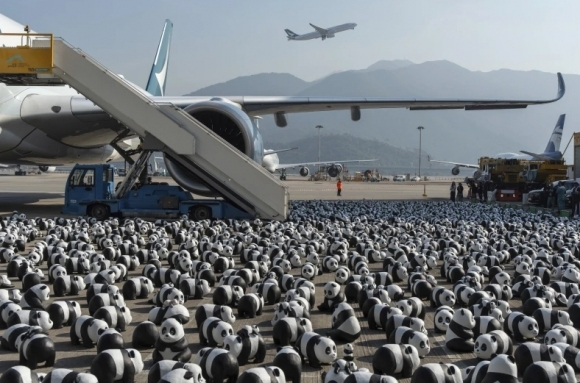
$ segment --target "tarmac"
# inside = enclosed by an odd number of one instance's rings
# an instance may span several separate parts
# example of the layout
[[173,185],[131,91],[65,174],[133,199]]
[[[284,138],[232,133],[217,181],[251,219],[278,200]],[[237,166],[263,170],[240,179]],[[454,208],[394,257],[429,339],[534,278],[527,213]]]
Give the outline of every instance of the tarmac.
[[[343,187],[343,197],[336,197],[335,182],[290,180],[286,182],[289,188],[291,199],[297,200],[312,199],[326,199],[429,200],[448,199],[449,182],[406,182],[402,183],[384,182],[377,183],[359,182],[344,182]],[[43,174],[24,176],[0,176],[0,215],[9,214],[15,210],[25,214],[29,217],[58,217],[63,201],[63,189],[67,174]],[[70,327],[48,331],[50,338],[54,341],[57,352],[57,360],[54,368],[65,368],[81,371],[89,370],[92,360],[96,354],[96,347],[87,349],[82,346],[72,346],[70,340]],[[429,332],[431,352],[421,363],[455,363],[462,368],[478,363],[473,353],[458,354],[447,349],[444,345],[444,335],[434,333],[433,317],[435,309],[428,307],[425,324]],[[372,369],[372,358],[377,348],[386,343],[386,335],[383,330],[370,330],[357,303],[352,303],[361,322],[362,334],[354,344],[355,362],[358,366]],[[272,341],[272,328],[273,306],[266,306],[262,315],[254,319],[237,319],[233,326],[236,333],[243,325],[254,324],[259,326],[261,334],[267,345],[267,357],[262,365],[271,363],[277,351]],[[126,331],[122,333],[127,347],[131,347],[132,334],[136,325],[145,320],[153,305],[145,299],[126,302],[131,311],[133,320]],[[200,300],[188,300],[185,305],[190,311],[191,321],[184,326],[189,344],[194,353],[200,349],[198,331],[194,320],[195,310],[199,305],[212,302],[212,293]],[[316,332],[323,335],[331,328],[331,315],[312,308],[311,321]],[[324,366],[319,370],[303,365],[302,382],[321,382],[321,373],[328,370],[330,366]],[[326,282],[334,280],[334,272],[315,277],[316,293],[316,306],[323,301],[323,287]],[[0,350],[0,373],[18,362],[18,354]],[[152,365],[151,350],[141,350],[146,369],[136,377],[136,382],[147,382],[148,370]],[[51,298],[49,302],[45,302],[45,307],[54,300],[76,299],[81,305],[83,314],[88,315],[88,303],[85,298],[86,291],[77,297]],[[383,270],[380,264],[370,264],[371,272]],[[129,274],[129,278],[140,275],[144,265]],[[439,272],[435,271],[439,284],[450,288],[449,284],[439,277]],[[513,310],[522,306],[519,300],[510,301]],[[249,364],[239,370],[243,371],[259,365]],[[338,344],[339,358],[343,356],[343,346]],[[17,288],[21,287],[21,281],[11,280]],[[47,268],[45,263],[40,267],[47,277]],[[52,368],[38,368],[39,372],[48,372]],[[292,274],[299,275],[299,269],[293,269]],[[34,245],[30,242],[24,254]],[[0,267],[0,272],[4,273],[5,267]],[[116,284],[122,288],[123,281]],[[241,264],[236,256],[236,265]],[[411,381],[402,378],[401,382]],[[425,189],[428,196],[423,196]],[[407,286],[401,285],[405,291]]]

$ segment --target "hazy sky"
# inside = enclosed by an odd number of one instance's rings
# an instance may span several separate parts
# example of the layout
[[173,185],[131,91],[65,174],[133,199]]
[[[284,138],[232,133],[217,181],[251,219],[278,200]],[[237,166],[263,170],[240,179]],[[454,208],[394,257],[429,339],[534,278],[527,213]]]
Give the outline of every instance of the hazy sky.
[[[366,0],[362,1],[332,0],[289,1],[259,0],[230,1],[222,0],[201,1],[191,0],[50,0],[3,1],[0,12],[39,32],[52,32],[86,51],[114,71],[141,85],[145,85],[164,20],[168,18],[174,22],[174,29],[167,94],[178,95],[239,76],[267,72],[287,72],[306,80],[313,80],[338,70],[362,69],[379,60],[406,59],[416,62],[446,59],[472,70],[486,71],[503,68],[570,73],[580,73],[580,51],[578,41],[580,34],[580,2],[576,0],[560,0],[553,2],[534,0],[437,1],[429,0],[414,1]],[[308,22],[324,27],[350,22],[359,24],[354,31],[346,31],[329,40],[286,41],[284,29],[288,28],[297,33],[311,32]]]

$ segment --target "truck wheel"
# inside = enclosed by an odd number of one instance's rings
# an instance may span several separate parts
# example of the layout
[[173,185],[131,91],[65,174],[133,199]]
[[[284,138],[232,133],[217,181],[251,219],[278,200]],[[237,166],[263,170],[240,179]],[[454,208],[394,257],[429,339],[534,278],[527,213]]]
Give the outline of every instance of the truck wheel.
[[196,220],[200,220],[211,219],[212,217],[212,212],[210,208],[206,206],[197,206],[190,211],[190,219]]
[[90,212],[90,216],[95,218],[98,220],[104,220],[108,218],[110,213],[109,211],[109,207],[105,205],[101,204],[96,204],[91,207]]

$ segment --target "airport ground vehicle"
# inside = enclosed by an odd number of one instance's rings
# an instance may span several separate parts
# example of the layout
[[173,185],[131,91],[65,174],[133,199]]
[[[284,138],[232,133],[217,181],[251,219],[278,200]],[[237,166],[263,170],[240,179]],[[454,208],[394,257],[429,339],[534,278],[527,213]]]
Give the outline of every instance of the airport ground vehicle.
[[[561,181],[554,183],[554,195],[555,193],[555,189],[562,183],[566,189],[566,207],[570,207],[572,203],[572,192],[575,187],[580,184],[575,180],[564,180],[566,181]],[[538,189],[528,192],[528,203],[538,205],[544,202],[546,197],[544,195],[546,192],[542,189]]]
[[406,176],[404,175],[395,175],[393,179],[394,182],[402,182],[406,181]]
[[105,219],[111,216],[132,216],[158,218],[176,218],[183,215],[187,215],[192,219],[198,220],[214,218],[252,218],[252,216],[228,202],[220,199],[194,199],[190,193],[178,186],[170,185],[165,182],[145,184],[143,185],[137,184],[122,196],[115,196],[114,166],[106,164],[98,165],[76,165],[72,170],[67,180],[65,191],[65,202],[62,210],[62,214],[77,215],[86,215],[99,219]]

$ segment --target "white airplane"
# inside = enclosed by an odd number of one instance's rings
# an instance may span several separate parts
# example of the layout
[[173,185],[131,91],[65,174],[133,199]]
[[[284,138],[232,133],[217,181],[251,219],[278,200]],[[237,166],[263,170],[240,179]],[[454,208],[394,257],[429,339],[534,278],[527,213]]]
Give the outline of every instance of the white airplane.
[[[523,150],[518,153],[509,152],[507,153],[499,153],[492,158],[507,159],[534,160],[544,161],[555,160],[561,160],[563,157],[563,153],[559,151],[561,142],[565,120],[565,114],[560,115],[556,125],[550,137],[544,152],[540,153],[535,153]],[[455,165],[450,172],[454,175],[459,175],[461,167],[477,169],[474,173],[474,178],[478,178],[483,174],[480,169],[479,165],[459,163],[453,162],[432,160],[429,158],[430,162]]]
[[[80,163],[102,163],[119,159],[121,155],[125,158],[136,149],[139,141],[136,135],[98,106],[55,77],[53,85],[34,86],[35,77],[0,76],[0,114],[0,163],[29,165],[52,166]],[[407,108],[411,110],[459,109],[472,110],[523,108],[530,105],[550,103],[560,99],[566,93],[563,77],[558,73],[558,92],[555,98],[546,100],[450,99],[441,100],[338,97],[234,96],[180,96],[165,96],[165,88],[168,69],[172,22],[166,21],[146,88],[141,92],[155,102],[171,103],[188,113],[240,151],[256,162],[262,164],[265,154],[262,135],[252,119],[256,116],[272,114],[278,127],[287,127],[287,113],[343,110],[349,111],[352,121],[360,121],[362,109],[395,108]],[[201,180],[166,157],[166,168],[177,183],[186,189],[199,195],[216,196]],[[4,33],[24,33],[24,26],[0,14],[0,31]],[[23,43],[14,41],[4,42],[11,37],[0,36],[0,45],[13,46]]]
[[317,26],[310,23],[310,24],[316,31],[300,35],[297,34],[288,29],[284,29],[287,34],[288,40],[296,40],[298,41],[316,39],[321,38],[323,42],[326,38],[334,38],[336,33],[341,32],[352,29],[353,31],[357,24],[355,23],[348,23],[335,26],[326,29]]

